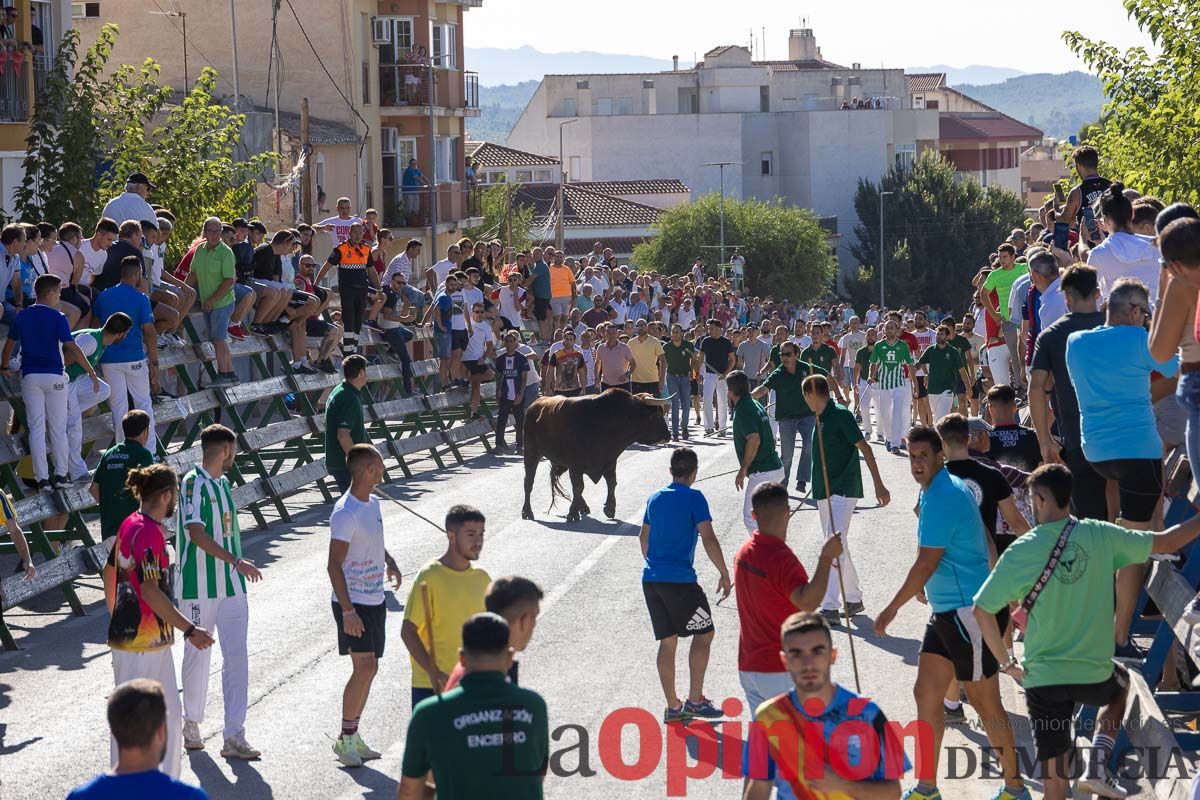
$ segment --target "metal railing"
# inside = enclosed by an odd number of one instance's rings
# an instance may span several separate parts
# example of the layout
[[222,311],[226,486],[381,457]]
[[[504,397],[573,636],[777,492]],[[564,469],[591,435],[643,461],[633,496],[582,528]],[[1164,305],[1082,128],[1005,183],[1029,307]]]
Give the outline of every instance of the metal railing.
[[436,89],[430,85],[428,67],[420,64],[381,64],[380,69],[380,105],[386,107],[411,106],[426,106],[433,102],[436,106]]
[[[28,54],[22,54],[20,61],[15,63],[12,57],[14,51],[0,51],[0,107],[0,121],[11,122],[24,122],[30,119],[30,104],[28,79],[30,66]],[[44,84],[45,77],[43,73],[42,78]]]
[[471,109],[479,109],[479,77],[477,73],[472,71],[466,71],[464,74],[464,108]]
[[435,194],[438,202],[437,219],[442,222],[482,216],[482,196],[484,187],[464,184],[442,184],[435,190],[425,186],[411,192],[399,187],[385,187],[384,224],[390,228],[418,228],[429,227],[433,218],[432,212]]

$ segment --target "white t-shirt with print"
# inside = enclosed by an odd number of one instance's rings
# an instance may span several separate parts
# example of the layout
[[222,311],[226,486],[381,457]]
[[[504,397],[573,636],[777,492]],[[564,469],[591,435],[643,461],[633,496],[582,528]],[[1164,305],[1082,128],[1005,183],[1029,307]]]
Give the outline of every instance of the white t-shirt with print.
[[[330,521],[331,536],[333,540],[347,542],[349,546],[342,568],[351,602],[364,605],[379,605],[384,603],[385,563],[385,547],[382,517],[379,500],[373,496],[365,503],[348,492],[336,502]],[[337,595],[333,594],[333,602],[338,602]]]

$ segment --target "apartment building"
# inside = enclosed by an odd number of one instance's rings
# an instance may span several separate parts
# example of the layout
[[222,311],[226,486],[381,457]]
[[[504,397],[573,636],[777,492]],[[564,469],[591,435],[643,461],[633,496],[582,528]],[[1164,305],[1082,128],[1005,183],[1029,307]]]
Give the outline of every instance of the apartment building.
[[1048,138],[1022,152],[1020,156],[1020,168],[1021,194],[1028,209],[1036,209],[1042,206],[1046,199],[1054,190],[1054,184],[1060,181],[1070,181],[1073,172],[1068,168],[1063,150],[1066,143],[1052,138]]
[[[938,112],[913,108],[906,78],[902,69],[864,69],[860,63],[845,67],[824,59],[811,28],[790,31],[788,60],[757,61],[745,47],[734,45],[713,48],[693,68],[633,74],[546,75],[508,137],[507,146],[535,153],[558,153],[561,126],[563,157],[572,180],[597,182],[628,181],[663,175],[677,178],[699,195],[720,190],[723,176],[726,196],[774,199],[810,209],[822,217],[837,217],[842,234],[850,233],[856,221],[853,198],[859,177],[875,180],[895,161],[914,159],[921,150],[938,146]],[[848,249],[839,243],[844,263],[850,261]]]
[[[300,145],[299,115],[303,98],[309,100],[312,194],[303,205],[316,218],[340,196],[351,196],[357,209],[378,208],[382,222],[402,237],[439,237],[444,242],[478,221],[477,193],[466,183],[464,169],[465,117],[478,115],[478,76],[465,68],[462,30],[465,12],[484,0],[295,0],[281,5],[275,24],[281,51],[278,86],[273,85],[272,2],[215,2],[211,0],[101,0],[75,4],[84,46],[92,43],[104,22],[116,22],[122,30],[111,63],[139,63],[149,55],[162,64],[161,82],[181,88],[207,65],[221,74],[219,89],[226,102],[273,122],[274,94],[278,90],[286,169],[298,157]],[[432,186],[406,202],[401,190],[402,173],[413,157]],[[289,217],[302,198],[283,198],[279,215]]]
[[63,35],[71,26],[72,6],[71,0],[7,0],[2,5],[14,8],[17,14],[15,24],[10,25],[0,18],[0,207],[9,212],[13,209],[13,192],[25,182],[23,163],[35,98],[43,85]]

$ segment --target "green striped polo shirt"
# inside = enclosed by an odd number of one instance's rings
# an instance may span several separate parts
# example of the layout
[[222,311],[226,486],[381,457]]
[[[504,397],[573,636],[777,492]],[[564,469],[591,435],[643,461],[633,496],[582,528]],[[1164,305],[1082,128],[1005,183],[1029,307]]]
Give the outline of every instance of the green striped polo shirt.
[[243,556],[236,509],[233,501],[231,485],[227,477],[213,478],[198,464],[183,477],[178,501],[176,539],[176,549],[180,575],[177,585],[180,600],[215,599],[237,596],[246,592],[245,579],[229,564],[219,560],[196,545],[188,534],[188,524],[200,524],[212,539],[237,557]]
[[886,339],[876,342],[871,357],[871,363],[878,363],[879,367],[877,376],[878,386],[881,390],[887,390],[904,387],[906,379],[904,365],[914,363],[908,344],[898,338],[895,343],[889,343]]

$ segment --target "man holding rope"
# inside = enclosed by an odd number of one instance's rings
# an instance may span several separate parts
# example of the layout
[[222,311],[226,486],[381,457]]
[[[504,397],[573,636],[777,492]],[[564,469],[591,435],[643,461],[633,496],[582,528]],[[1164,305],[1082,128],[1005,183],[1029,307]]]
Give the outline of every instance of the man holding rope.
[[813,497],[817,502],[822,529],[826,537],[841,534],[843,551],[832,567],[835,579],[829,581],[819,612],[831,622],[839,618],[839,596],[844,591],[847,617],[864,612],[863,597],[857,574],[849,552],[847,536],[857,502],[864,496],[859,458],[860,452],[872,476],[878,507],[886,506],[890,501],[890,494],[884,485],[870,445],[866,441],[852,413],[845,407],[831,401],[829,381],[823,375],[812,375],[805,379],[802,386],[804,400],[816,417],[817,462],[813,471]]

